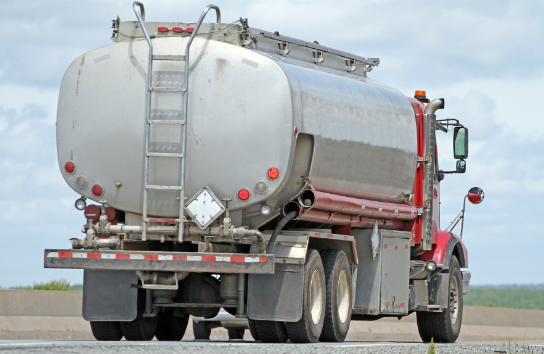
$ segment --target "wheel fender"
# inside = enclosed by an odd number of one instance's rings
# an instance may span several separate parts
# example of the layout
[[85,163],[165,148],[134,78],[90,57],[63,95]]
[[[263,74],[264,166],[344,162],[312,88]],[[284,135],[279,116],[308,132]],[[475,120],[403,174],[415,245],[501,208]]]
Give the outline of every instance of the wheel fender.
[[468,257],[467,250],[462,240],[455,234],[443,231],[440,231],[437,238],[437,242],[433,245],[431,250],[427,251],[420,256],[420,260],[426,261],[433,260],[445,270],[449,269],[450,261],[453,254],[458,258],[459,264],[461,268],[468,268]]

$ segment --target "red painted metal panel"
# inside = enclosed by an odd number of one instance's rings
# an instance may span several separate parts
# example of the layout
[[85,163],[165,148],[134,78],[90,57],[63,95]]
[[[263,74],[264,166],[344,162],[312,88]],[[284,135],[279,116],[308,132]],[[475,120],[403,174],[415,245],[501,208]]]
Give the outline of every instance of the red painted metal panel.
[[342,196],[313,190],[315,198],[314,204],[309,210],[315,209],[326,210],[333,212],[345,214],[367,216],[372,216],[377,218],[411,220],[417,218],[417,207],[404,204],[398,204],[374,201],[365,199],[360,199]]
[[443,231],[439,231],[437,234],[437,242],[433,246],[431,250],[427,251],[419,257],[421,260],[426,261],[432,260],[439,264],[443,264],[443,260],[445,256],[445,252],[448,244],[451,238],[457,239],[462,248],[464,260],[464,268],[468,267],[468,255],[466,247],[461,239],[455,234]]

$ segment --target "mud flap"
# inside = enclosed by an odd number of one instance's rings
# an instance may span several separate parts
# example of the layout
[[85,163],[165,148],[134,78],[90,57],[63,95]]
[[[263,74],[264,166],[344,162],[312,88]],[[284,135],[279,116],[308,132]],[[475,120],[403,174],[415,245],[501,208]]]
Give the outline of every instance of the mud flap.
[[430,303],[436,305],[440,305],[441,310],[449,307],[450,273],[440,273],[432,277],[429,284],[429,291]]
[[302,315],[304,272],[304,265],[292,264],[275,264],[275,274],[249,274],[247,308],[249,318],[253,320],[268,320],[292,322],[298,321]]
[[131,321],[135,319],[137,315],[137,288],[132,286],[138,284],[138,279],[135,271],[113,271],[91,270],[84,270],[83,297],[83,306],[82,310],[83,318],[88,321]]

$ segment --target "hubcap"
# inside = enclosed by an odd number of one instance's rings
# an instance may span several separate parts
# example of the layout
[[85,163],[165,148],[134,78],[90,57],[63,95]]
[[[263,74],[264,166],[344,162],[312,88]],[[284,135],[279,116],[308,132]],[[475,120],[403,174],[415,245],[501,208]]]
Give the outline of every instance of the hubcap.
[[314,270],[311,278],[310,289],[310,311],[313,323],[316,324],[320,322],[321,316],[323,300],[322,287],[322,281],[320,272],[318,270]]
[[349,310],[349,288],[347,274],[345,270],[342,270],[339,277],[337,289],[337,296],[338,312],[339,318],[341,323],[345,323],[347,319]]
[[459,290],[457,278],[452,275],[451,274],[450,289],[450,305],[451,321],[452,325],[456,323],[458,315],[459,307]]

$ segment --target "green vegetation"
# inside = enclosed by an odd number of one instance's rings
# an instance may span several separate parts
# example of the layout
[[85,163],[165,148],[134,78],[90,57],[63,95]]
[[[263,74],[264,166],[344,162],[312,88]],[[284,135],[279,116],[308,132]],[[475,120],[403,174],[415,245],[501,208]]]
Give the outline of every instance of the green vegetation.
[[83,287],[82,284],[69,285],[71,284],[63,278],[59,280],[54,280],[44,283],[39,283],[35,282],[33,285],[21,286],[11,287],[8,289],[17,289],[38,290],[44,290],[67,291],[81,291]]
[[531,285],[527,286],[509,285],[501,286],[471,286],[468,293],[464,298],[464,304],[472,306],[499,307],[505,308],[528,309],[535,309],[544,310],[544,285]]
[[428,354],[435,354],[435,351],[434,338],[431,338],[431,340],[428,350]]

